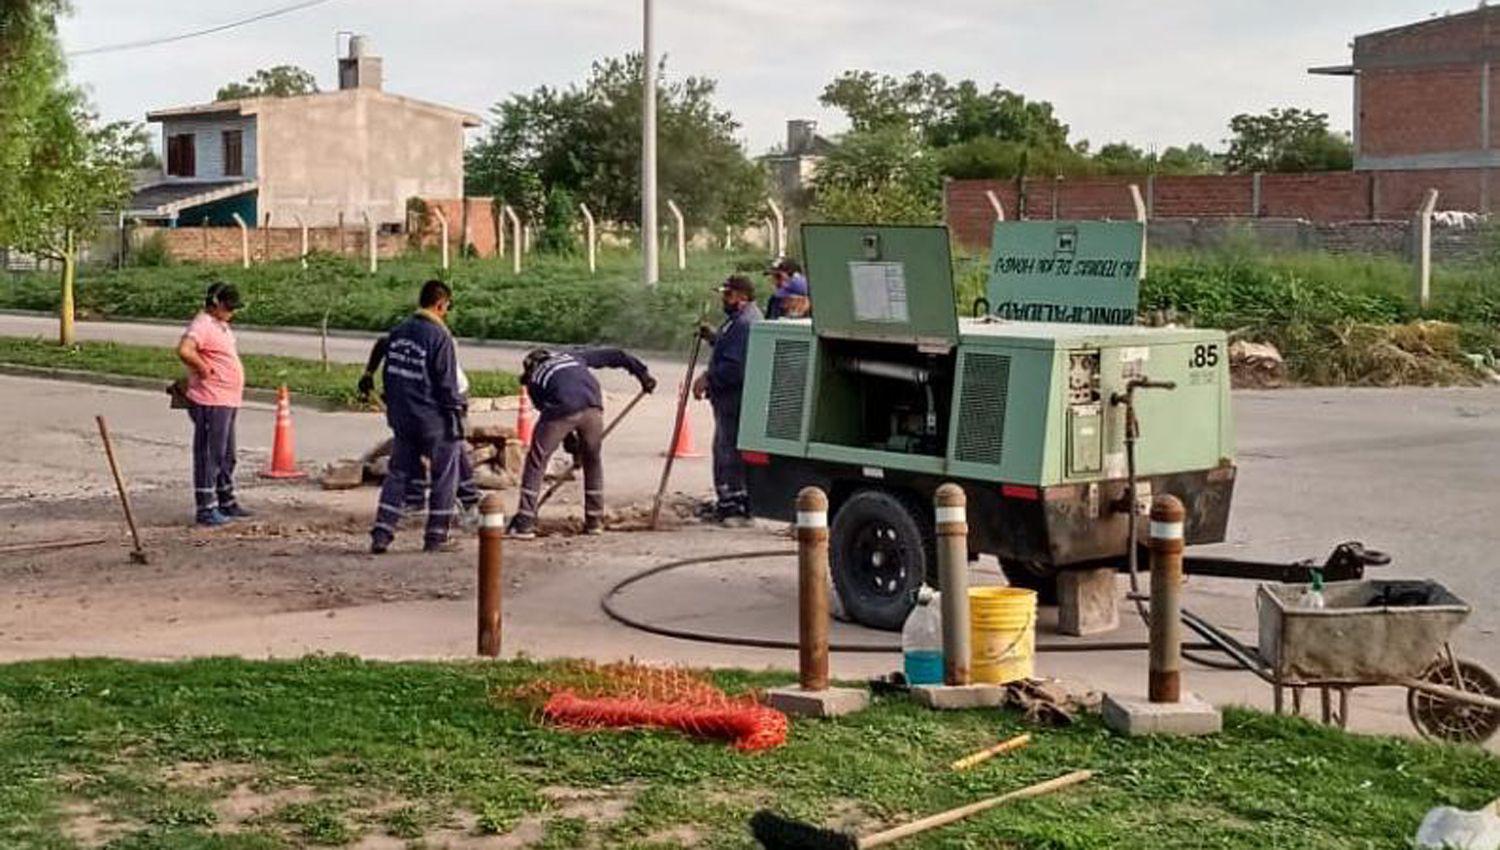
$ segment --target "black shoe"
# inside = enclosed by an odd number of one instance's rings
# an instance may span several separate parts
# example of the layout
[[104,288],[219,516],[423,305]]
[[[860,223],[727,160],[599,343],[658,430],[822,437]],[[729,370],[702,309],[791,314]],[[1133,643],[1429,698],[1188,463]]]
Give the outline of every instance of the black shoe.
[[602,535],[605,530],[603,520],[596,517],[590,517],[585,519],[582,534],[592,536]]
[[431,554],[451,554],[461,551],[461,542],[452,538],[443,540],[429,540],[424,543],[423,552]]
[[513,518],[507,527],[505,537],[524,540],[534,539],[537,535],[535,521],[528,519],[524,519],[518,516]]
[[381,555],[387,552],[391,541],[372,538],[369,551],[373,555]]
[[225,516],[236,519],[245,519],[255,517],[254,513],[236,503],[226,507],[220,505],[219,512]]

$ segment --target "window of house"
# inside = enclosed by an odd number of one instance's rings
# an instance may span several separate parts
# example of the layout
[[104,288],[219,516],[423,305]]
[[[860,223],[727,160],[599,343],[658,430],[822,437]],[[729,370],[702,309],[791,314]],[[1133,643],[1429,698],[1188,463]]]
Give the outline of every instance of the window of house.
[[175,134],[169,136],[167,142],[167,172],[169,176],[191,177],[196,175],[195,162],[195,134]]
[[223,160],[223,172],[225,176],[243,176],[244,172],[243,163],[243,130],[227,130],[222,132]]

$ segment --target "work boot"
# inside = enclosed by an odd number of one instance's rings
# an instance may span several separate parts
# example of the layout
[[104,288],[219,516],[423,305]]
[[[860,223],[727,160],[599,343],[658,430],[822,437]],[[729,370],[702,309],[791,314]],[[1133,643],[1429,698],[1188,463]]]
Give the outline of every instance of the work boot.
[[429,539],[425,542],[423,548],[424,553],[433,554],[451,554],[461,551],[461,544],[459,540],[448,538],[450,539],[438,540]]
[[218,509],[214,508],[207,511],[202,511],[198,512],[195,518],[195,526],[207,528],[217,528],[231,523],[232,519]]
[[389,537],[373,534],[371,535],[370,553],[373,555],[381,555],[387,552],[392,541]]
[[244,508],[237,503],[234,503],[228,506],[220,506],[219,511],[227,517],[234,519],[246,519],[254,517],[254,513]]
[[528,517],[518,516],[512,518],[507,527],[505,537],[524,540],[534,539],[537,535],[535,521]]
[[753,523],[748,508],[738,503],[721,503],[716,510],[716,521],[727,528],[747,528]]
[[597,536],[604,534],[604,524],[602,518],[596,517],[587,517],[584,522],[582,534],[590,536]]

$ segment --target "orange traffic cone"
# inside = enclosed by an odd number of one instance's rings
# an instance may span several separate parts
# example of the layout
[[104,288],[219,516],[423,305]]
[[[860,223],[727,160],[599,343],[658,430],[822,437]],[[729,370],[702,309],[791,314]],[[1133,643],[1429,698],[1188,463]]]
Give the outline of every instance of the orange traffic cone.
[[306,473],[297,468],[295,460],[294,439],[288,387],[282,385],[278,392],[273,447],[270,467],[261,471],[260,477],[278,479],[294,479],[306,477]]
[[[674,458],[685,459],[702,458],[704,455],[696,449],[691,423],[692,418],[690,409],[684,409],[680,428],[674,436],[672,452]],[[679,386],[679,397],[681,397],[681,386]]]
[[520,394],[516,430],[518,440],[524,445],[529,446],[532,441],[534,426],[534,418],[527,390],[523,384],[520,390]]

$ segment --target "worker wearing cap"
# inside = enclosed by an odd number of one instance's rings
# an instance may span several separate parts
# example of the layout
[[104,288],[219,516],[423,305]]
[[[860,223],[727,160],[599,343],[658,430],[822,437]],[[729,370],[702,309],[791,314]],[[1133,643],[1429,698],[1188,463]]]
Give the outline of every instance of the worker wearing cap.
[[189,324],[177,348],[178,358],[190,369],[184,393],[189,403],[188,412],[194,427],[192,445],[196,525],[207,527],[221,526],[235,519],[252,515],[237,503],[234,487],[236,456],[235,425],[238,411],[242,404],[245,376],[230,323],[242,303],[237,289],[229,283],[215,282],[207,288],[204,307]]
[[737,447],[743,385],[751,325],[763,317],[755,302],[754,284],[748,277],[735,275],[726,279],[719,289],[726,318],[716,330],[706,324],[700,328],[700,336],[714,346],[708,369],[694,380],[692,390],[695,399],[709,398],[713,409],[715,424],[713,443],[713,473],[715,488],[714,518],[720,522],[733,525],[749,524],[750,506],[745,469]]
[[789,258],[781,258],[764,273],[773,278],[774,291],[768,300],[765,319],[794,318],[806,317],[810,312],[810,291],[808,281],[797,262]]
[[427,459],[433,484],[428,495],[424,551],[447,552],[457,548],[447,537],[455,513],[454,503],[467,404],[459,385],[455,344],[445,322],[452,307],[452,290],[443,282],[429,279],[421,289],[418,310],[390,331],[382,376],[387,406],[386,416],[394,437],[388,472],[381,488],[375,521],[371,533],[371,553],[383,554],[393,541],[411,482],[424,476],[423,459]]
[[550,455],[571,435],[576,433],[577,455],[584,472],[584,534],[602,534],[604,517],[602,443],[604,426],[602,389],[590,370],[602,368],[627,369],[640,383],[642,391],[650,394],[658,384],[642,361],[619,348],[601,347],[569,351],[531,350],[523,360],[522,381],[539,414],[523,469],[518,507],[507,529],[507,536],[528,540],[536,536],[538,504]]

